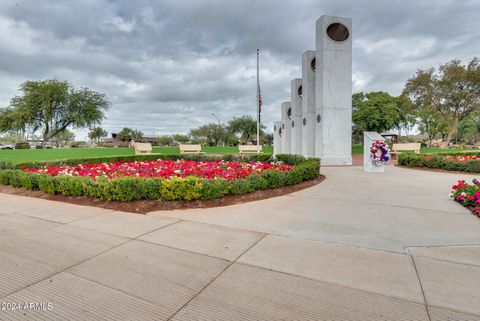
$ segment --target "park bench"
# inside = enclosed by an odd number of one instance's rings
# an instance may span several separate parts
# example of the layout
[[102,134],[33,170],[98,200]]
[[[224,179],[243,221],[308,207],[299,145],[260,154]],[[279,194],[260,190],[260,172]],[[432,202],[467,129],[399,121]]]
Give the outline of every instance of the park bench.
[[201,145],[197,144],[179,144],[180,154],[200,154],[205,153],[200,150],[202,149]]
[[390,152],[391,153],[392,157],[402,153],[403,152],[410,152],[412,151],[419,155],[420,151],[421,145],[420,143],[394,143]]
[[[238,146],[239,150],[239,153],[242,154],[256,154],[257,152],[257,146],[255,145],[240,145]],[[262,150],[262,145],[260,145],[259,148],[259,152],[263,151]]]
[[135,150],[135,155],[147,154],[151,154],[152,152],[152,145],[149,143],[140,143],[137,142],[133,143]]

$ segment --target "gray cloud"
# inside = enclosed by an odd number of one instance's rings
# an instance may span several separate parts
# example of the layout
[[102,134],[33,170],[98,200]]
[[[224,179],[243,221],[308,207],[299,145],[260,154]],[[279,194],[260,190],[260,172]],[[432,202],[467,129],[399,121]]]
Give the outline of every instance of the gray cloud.
[[[289,100],[290,80],[301,76],[301,55],[305,50],[314,49],[314,28],[316,19],[323,14],[351,16],[354,23],[354,44],[353,79],[355,91],[385,90],[398,95],[405,80],[421,68],[433,67],[456,58],[466,61],[478,54],[480,38],[480,1],[449,1],[419,0],[413,1],[353,0],[239,1],[201,0],[197,1],[177,0],[150,1],[138,0],[76,0],[67,1],[1,0],[0,8],[0,106],[6,106],[21,82],[30,79],[60,78],[107,94],[113,104],[103,125],[108,131],[115,131],[126,126],[157,134],[183,132],[202,123],[216,121],[210,114],[215,112],[223,121],[245,114],[255,115],[255,48],[261,48],[261,82],[264,105],[262,120],[269,125],[280,116],[280,101]],[[85,138],[82,131],[78,138]]]

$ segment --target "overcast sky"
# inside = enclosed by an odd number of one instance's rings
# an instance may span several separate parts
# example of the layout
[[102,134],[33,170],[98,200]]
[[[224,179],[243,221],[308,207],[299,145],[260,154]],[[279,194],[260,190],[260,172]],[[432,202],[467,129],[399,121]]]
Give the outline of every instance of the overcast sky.
[[[6,107],[23,81],[53,78],[64,79],[79,87],[86,87],[106,94],[113,104],[102,127],[112,133],[124,127],[140,129],[146,134],[187,133],[189,128],[215,121],[212,111],[225,123],[234,116],[255,115],[256,76],[255,49],[261,48],[261,81],[263,104],[262,121],[270,128],[273,121],[280,118],[280,103],[290,99],[290,79],[301,77],[301,53],[314,49],[314,22],[323,14],[348,16],[353,18],[353,91],[387,91],[396,96],[401,91],[404,81],[419,69],[433,67],[456,58],[465,62],[480,53],[480,0],[402,0],[327,0],[267,0],[230,1],[208,0],[76,0],[61,1],[47,0],[0,0],[0,107]],[[77,131],[77,140],[85,139],[85,132]]]

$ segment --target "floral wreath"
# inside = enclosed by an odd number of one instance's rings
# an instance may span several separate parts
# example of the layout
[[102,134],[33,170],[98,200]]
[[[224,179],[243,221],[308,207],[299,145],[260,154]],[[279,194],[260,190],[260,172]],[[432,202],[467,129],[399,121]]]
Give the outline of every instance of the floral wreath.
[[383,141],[378,141],[373,142],[370,149],[370,158],[372,162],[373,165],[378,166],[382,165],[390,159],[389,151],[389,147],[387,143]]

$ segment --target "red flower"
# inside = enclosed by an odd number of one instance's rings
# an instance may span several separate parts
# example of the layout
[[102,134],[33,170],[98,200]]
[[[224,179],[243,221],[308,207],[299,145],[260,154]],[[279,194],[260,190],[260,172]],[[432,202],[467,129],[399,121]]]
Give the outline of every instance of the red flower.
[[199,162],[188,160],[159,160],[155,161],[114,162],[106,164],[79,164],[73,167],[69,166],[55,167],[49,166],[41,168],[24,169],[28,172],[46,174],[53,176],[60,175],[83,176],[87,176],[95,179],[101,176],[111,179],[130,176],[137,177],[162,177],[166,178],[194,176],[207,179],[224,178],[224,179],[233,180],[246,177],[255,173],[260,173],[267,170],[284,171],[292,169],[295,166],[278,163],[273,164],[257,162],[228,162],[220,160]]

